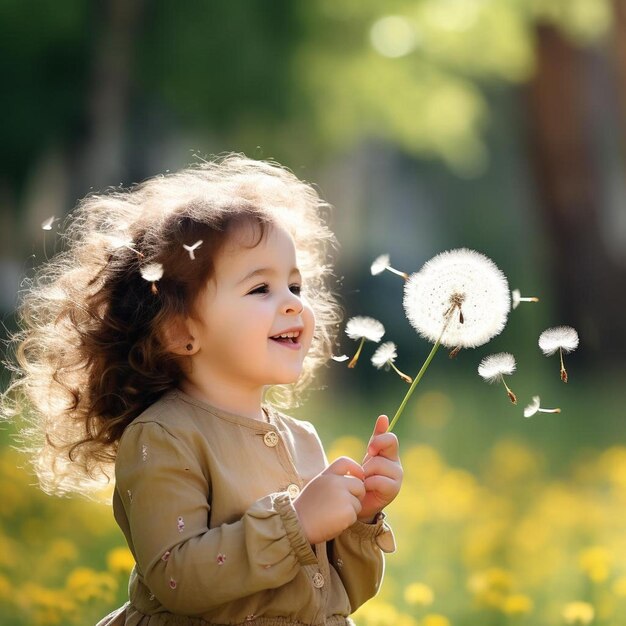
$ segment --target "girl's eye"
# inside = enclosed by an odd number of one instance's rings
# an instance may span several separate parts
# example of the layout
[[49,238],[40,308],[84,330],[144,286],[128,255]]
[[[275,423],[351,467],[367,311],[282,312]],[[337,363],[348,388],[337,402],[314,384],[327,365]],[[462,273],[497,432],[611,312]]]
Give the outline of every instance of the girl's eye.
[[301,296],[302,286],[298,284],[294,284],[290,285],[290,290],[294,295]]
[[259,286],[250,291],[248,295],[255,294],[264,294],[268,293],[269,289],[268,285],[266,284],[262,284],[264,285],[259,285]]

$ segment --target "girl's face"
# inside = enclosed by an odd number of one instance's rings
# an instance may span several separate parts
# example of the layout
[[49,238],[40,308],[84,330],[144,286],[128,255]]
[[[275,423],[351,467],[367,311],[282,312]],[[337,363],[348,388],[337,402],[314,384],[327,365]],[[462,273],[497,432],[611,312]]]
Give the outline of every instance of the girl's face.
[[212,384],[221,383],[235,389],[255,390],[271,384],[295,383],[301,373],[303,361],[311,345],[315,324],[313,311],[300,294],[302,280],[297,265],[294,241],[288,232],[277,226],[269,226],[263,239],[254,248],[250,246],[259,231],[244,226],[233,234],[215,260],[213,277],[196,302],[194,320],[188,320],[197,350],[193,356],[193,368],[202,377],[211,377]]

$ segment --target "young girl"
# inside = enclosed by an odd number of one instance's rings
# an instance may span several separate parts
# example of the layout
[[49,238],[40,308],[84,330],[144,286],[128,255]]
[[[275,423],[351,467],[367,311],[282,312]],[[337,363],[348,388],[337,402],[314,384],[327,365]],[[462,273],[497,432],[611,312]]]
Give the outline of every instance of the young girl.
[[[310,381],[315,368],[328,358],[338,318],[337,305],[325,281],[329,273],[326,253],[335,240],[320,216],[324,205],[313,188],[279,165],[230,155],[170,175],[155,177],[129,190],[89,196],[80,204],[67,231],[68,249],[45,266],[29,289],[22,308],[23,331],[18,355],[22,374],[14,384],[25,392],[41,438],[35,465],[43,488],[50,492],[85,491],[111,474],[110,465],[115,462],[114,514],[137,563],[130,578],[130,602],[102,620],[102,625],[350,624],[349,614],[378,591],[384,570],[383,552],[394,551],[394,540],[381,510],[398,495],[402,478],[396,437],[387,432],[387,416],[378,417],[363,466],[346,456],[328,465],[314,426],[277,411]],[[265,395],[269,387],[276,392],[273,405]]]

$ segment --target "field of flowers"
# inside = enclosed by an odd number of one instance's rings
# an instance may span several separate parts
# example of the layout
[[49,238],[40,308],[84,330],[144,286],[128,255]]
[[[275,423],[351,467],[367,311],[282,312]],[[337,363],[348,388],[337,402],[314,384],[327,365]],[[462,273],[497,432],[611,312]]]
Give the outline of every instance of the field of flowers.
[[[380,593],[354,616],[359,626],[477,626],[588,624],[611,626],[626,622],[626,446],[606,446],[577,460],[560,473],[551,472],[543,451],[513,434],[509,437],[502,435],[489,444],[480,468],[471,470],[449,460],[439,446],[405,437],[402,452],[405,480],[401,495],[387,510],[400,549],[388,557],[385,580]],[[34,479],[22,468],[25,460],[9,446],[5,436],[0,449],[0,619],[3,626],[89,625],[125,600],[127,577],[133,562],[108,506],[80,499],[60,499],[44,495],[33,485]],[[365,448],[365,436],[330,437],[329,458],[344,454],[359,458]],[[423,398],[438,401],[436,391],[423,394]]]

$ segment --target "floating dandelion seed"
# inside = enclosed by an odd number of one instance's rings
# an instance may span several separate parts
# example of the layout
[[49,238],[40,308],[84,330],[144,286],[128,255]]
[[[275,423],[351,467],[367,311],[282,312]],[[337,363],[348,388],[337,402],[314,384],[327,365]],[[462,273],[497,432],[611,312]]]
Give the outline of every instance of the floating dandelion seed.
[[516,364],[514,356],[509,353],[499,353],[485,357],[479,365],[478,370],[479,375],[489,383],[502,382],[507,392],[508,397],[513,404],[517,404],[517,399],[515,395],[505,382],[504,376],[513,374],[516,368]]
[[107,235],[106,238],[108,241],[110,247],[114,250],[121,248],[128,248],[139,256],[143,258],[144,255],[133,247],[134,243],[131,237],[122,235]]
[[561,413],[561,408],[547,409],[541,408],[540,403],[540,396],[533,396],[530,404],[525,407],[523,413],[524,417],[528,418],[534,415],[538,412],[551,413]]
[[161,263],[154,262],[146,265],[140,270],[141,276],[147,281],[152,283],[152,287],[151,289],[154,294],[158,293],[157,292],[156,282],[162,278],[163,274],[163,267]]
[[410,384],[412,382],[412,378],[402,372],[395,366],[394,362],[397,357],[397,349],[395,343],[391,342],[385,342],[378,347],[371,359],[372,364],[379,369],[383,367],[388,370],[390,367],[406,382]]
[[198,240],[191,246],[189,246],[185,244],[183,244],[184,249],[188,251],[191,260],[195,260],[195,253],[194,255],[195,250],[201,246],[203,242],[203,240]]
[[337,362],[343,362],[349,359],[349,356],[348,356],[344,354],[342,355],[334,355],[330,358],[333,358],[331,359]]
[[539,338],[538,344],[543,353],[547,356],[552,356],[558,349],[560,357],[560,370],[561,380],[566,383],[568,382],[568,375],[564,365],[563,356],[563,352],[569,353],[575,350],[579,344],[579,339],[577,331],[573,328],[568,326],[560,326],[558,327],[550,328],[542,332]]
[[410,276],[405,285],[403,303],[407,317],[412,325],[421,336],[435,343],[415,378],[390,424],[388,430],[392,429],[405,407],[407,402],[433,358],[440,345],[452,348],[451,356],[455,355],[461,348],[476,347],[485,343],[502,331],[506,323],[510,307],[510,293],[507,279],[493,261],[481,253],[464,248],[441,253],[427,262],[420,271]]
[[511,292],[512,305],[512,309],[516,309],[521,302],[539,302],[539,298],[535,297],[522,297],[520,290],[516,289]]
[[48,231],[52,230],[52,226],[55,220],[55,216],[51,216],[51,217],[42,222],[41,227],[44,230]]
[[373,318],[364,316],[356,316],[348,320],[345,331],[348,336],[352,339],[360,341],[357,351],[348,365],[349,368],[354,368],[357,362],[364,344],[365,340],[372,341],[378,343],[384,334],[385,330],[381,322]]
[[378,275],[387,270],[408,280],[408,274],[404,272],[397,270],[390,265],[390,257],[388,254],[384,254],[377,257],[372,264],[370,269],[372,275]]

